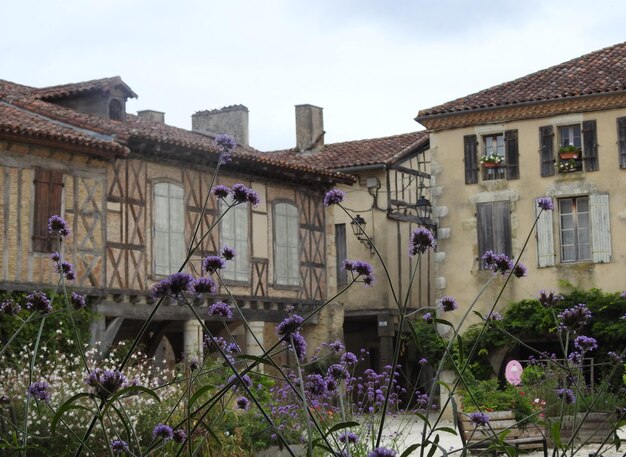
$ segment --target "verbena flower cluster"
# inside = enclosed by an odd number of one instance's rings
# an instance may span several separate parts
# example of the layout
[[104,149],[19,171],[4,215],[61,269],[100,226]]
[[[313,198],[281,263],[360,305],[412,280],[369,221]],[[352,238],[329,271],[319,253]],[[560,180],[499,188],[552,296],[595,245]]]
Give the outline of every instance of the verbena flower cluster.
[[375,283],[375,278],[373,272],[373,267],[368,263],[364,261],[356,260],[351,260],[345,259],[342,264],[342,268],[346,271],[351,272],[355,280],[359,279],[367,286],[371,286]]
[[260,197],[257,192],[249,188],[242,184],[238,183],[229,188],[229,187],[222,185],[216,185],[213,189],[213,195],[218,198],[227,202],[229,195],[232,199],[232,205],[234,206],[245,203],[250,203],[252,207],[256,207],[261,203]]
[[567,309],[558,314],[559,325],[558,328],[561,331],[568,331],[575,332],[588,323],[592,319],[592,314],[585,304],[580,304]]
[[48,232],[53,235],[57,235],[61,238],[67,238],[71,235],[71,231],[67,222],[61,217],[57,215],[53,215],[48,222]]
[[332,189],[326,193],[325,197],[323,202],[326,207],[343,202],[345,197],[345,193],[338,189]]
[[102,399],[105,399],[116,393],[120,389],[128,386],[127,378],[119,370],[105,370],[98,368],[96,368],[86,375],[84,381],[87,385],[94,388],[94,392],[96,396]]
[[214,142],[220,154],[219,162],[223,165],[232,161],[232,153],[236,147],[236,142],[234,138],[226,134],[221,134],[216,136]]
[[474,412],[467,415],[474,426],[481,426],[485,427],[489,424],[490,418],[486,413],[480,412]]
[[501,273],[503,276],[512,271],[512,273],[515,277],[520,278],[527,275],[527,269],[521,262],[517,262],[517,264],[505,254],[498,254],[488,249],[483,255],[481,259],[486,267],[493,270],[496,273]]
[[409,244],[409,255],[412,256],[425,253],[426,251],[435,247],[435,243],[434,238],[430,230],[425,228],[420,227],[414,230],[411,234]]

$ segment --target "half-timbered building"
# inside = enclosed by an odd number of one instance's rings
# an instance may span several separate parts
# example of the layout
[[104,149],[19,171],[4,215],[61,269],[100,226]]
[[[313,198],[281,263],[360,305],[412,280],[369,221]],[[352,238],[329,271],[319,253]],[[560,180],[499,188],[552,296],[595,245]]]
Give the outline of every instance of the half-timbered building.
[[[324,191],[338,183],[351,183],[350,176],[305,164],[290,163],[259,154],[247,145],[247,108],[240,106],[194,114],[193,132],[164,124],[164,113],[144,111],[135,116],[126,112],[126,100],[137,95],[118,77],[38,89],[0,80],[0,211],[4,219],[0,231],[0,290],[23,291],[54,288],[57,281],[48,254],[59,248],[47,233],[47,219],[57,213],[69,221],[74,235],[62,247],[65,257],[74,263],[78,276],[71,286],[87,295],[99,317],[93,326],[93,337],[106,346],[118,340],[135,337],[155,305],[148,290],[157,281],[178,270],[194,240],[202,239],[185,270],[199,276],[201,258],[218,252],[224,244],[235,248],[238,254],[222,275],[232,297],[224,286],[213,296],[197,299],[194,305],[211,330],[219,332],[219,325],[206,314],[206,306],[217,300],[237,303],[261,344],[269,344],[274,337],[273,323],[285,318],[288,304],[304,315],[330,297],[335,262],[331,252],[333,227],[323,208]],[[203,332],[191,309],[170,301],[160,307],[143,339],[149,355],[168,353],[179,360],[183,353],[199,351]],[[261,196],[260,206],[237,205],[216,223],[224,208],[208,193],[220,157],[213,138],[218,133],[231,133],[240,141],[231,162],[223,165],[215,184],[245,184]],[[341,337],[342,305],[330,304],[304,328],[311,347],[325,339]],[[241,347],[254,354],[260,349],[236,317],[230,327]]]

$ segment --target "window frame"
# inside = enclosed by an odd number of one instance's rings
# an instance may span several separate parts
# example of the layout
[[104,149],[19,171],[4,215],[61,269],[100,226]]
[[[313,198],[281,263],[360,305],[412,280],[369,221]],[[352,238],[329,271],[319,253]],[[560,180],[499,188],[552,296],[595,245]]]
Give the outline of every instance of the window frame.
[[[274,266],[273,271],[273,284],[276,288],[291,289],[299,289],[302,284],[302,280],[300,272],[300,254],[302,248],[300,238],[300,211],[297,205],[293,201],[286,199],[277,199],[272,202],[272,216],[273,262]],[[295,210],[295,246],[287,242],[287,246],[281,246],[276,242],[281,238],[278,232],[278,225],[277,220],[278,216],[278,207],[285,204],[287,208],[291,208]],[[287,267],[287,282],[279,282],[278,264],[277,259],[288,258]],[[278,251],[285,248],[288,251],[295,249],[297,255],[289,260],[289,255]],[[287,225],[285,228],[285,240],[289,239],[287,232],[289,228],[287,219]],[[291,276],[288,273],[295,270],[295,275]],[[289,218],[288,213],[284,217]],[[290,264],[295,262],[295,266]]]
[[[168,180],[157,180],[152,182],[152,219],[153,223],[152,236],[152,272],[155,277],[165,277],[178,271],[186,256],[185,209],[184,203],[185,199],[185,190],[183,185],[179,182]],[[165,197],[167,202],[167,230],[159,230],[158,215],[159,207],[157,200],[161,197]],[[159,237],[158,233],[163,233],[167,238],[167,264],[160,264],[158,239]],[[181,250],[177,257],[172,255],[175,238],[179,239],[181,243]],[[172,230],[172,221],[179,221],[182,226],[181,230]],[[160,186],[167,186],[167,195],[159,195],[157,192]],[[180,189],[180,198],[172,197],[172,188]],[[173,200],[179,201],[179,204],[173,203]],[[164,270],[160,267],[166,267]],[[174,210],[176,214],[172,214]]]
[[[504,159],[497,167],[488,167],[482,165],[481,181],[508,180],[515,180],[519,179],[520,172],[519,161],[519,154],[518,129],[505,129],[507,130],[489,131],[481,132],[479,142],[476,135],[468,136],[475,139],[475,145],[480,148],[480,154],[475,162],[480,164],[480,158],[487,156],[494,151],[493,144],[495,138],[495,152]],[[466,161],[468,154],[467,147],[472,144],[466,138],[465,147]],[[488,147],[487,140],[492,139],[492,146]],[[466,163],[466,176],[468,172]]]
[[[235,249],[236,255],[232,260],[226,262],[226,267],[221,272],[221,277],[227,284],[236,285],[250,285],[251,277],[251,224],[250,209],[248,203],[241,203],[232,207],[224,214],[224,212],[232,202],[232,195],[227,197],[228,202],[219,200],[219,214],[223,216],[220,221],[219,233],[220,247],[228,246]],[[232,224],[235,228],[234,237],[225,237],[225,224]],[[245,240],[242,236],[238,238],[236,228],[244,228],[243,232],[238,233],[245,233]],[[238,220],[245,215],[245,221]]]
[[[580,196],[563,197],[557,198],[558,209],[559,231],[559,245],[560,259],[561,263],[591,262],[593,257],[592,252],[591,223],[591,215],[590,200],[588,195],[578,195]],[[570,243],[564,243],[564,231],[573,231],[573,241]],[[565,251],[565,247],[572,247],[574,251],[574,258],[566,258]],[[564,216],[571,216],[572,220],[571,227],[564,228]],[[570,202],[572,211],[568,213],[563,213],[563,203]],[[587,208],[585,212],[576,208],[584,201]],[[587,242],[581,241],[581,235],[586,234]],[[586,246],[586,255],[582,252],[583,246]],[[584,221],[586,218],[586,227]]]

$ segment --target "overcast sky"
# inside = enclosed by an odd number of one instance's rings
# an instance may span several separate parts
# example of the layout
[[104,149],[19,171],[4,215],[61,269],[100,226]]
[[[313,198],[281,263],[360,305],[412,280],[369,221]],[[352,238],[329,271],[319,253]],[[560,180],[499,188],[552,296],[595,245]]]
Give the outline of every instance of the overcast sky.
[[131,113],[148,108],[166,112],[166,123],[189,129],[193,112],[242,103],[250,109],[250,143],[263,151],[295,146],[294,105],[308,103],[323,107],[327,143],[391,135],[421,129],[413,119],[419,111],[626,40],[626,2],[622,0],[516,0],[484,1],[262,0],[177,0],[13,0],[3,2],[0,47],[0,79],[38,87],[119,75],[140,96],[126,107]]

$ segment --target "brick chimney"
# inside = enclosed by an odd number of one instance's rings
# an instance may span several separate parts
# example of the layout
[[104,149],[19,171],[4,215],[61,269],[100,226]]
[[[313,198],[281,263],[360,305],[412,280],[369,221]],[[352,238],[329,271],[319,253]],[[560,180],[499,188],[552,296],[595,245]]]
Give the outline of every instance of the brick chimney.
[[316,152],[323,148],[324,144],[323,113],[323,109],[309,104],[295,105],[296,125],[296,143],[297,149],[301,152]]
[[154,110],[143,110],[137,112],[137,116],[140,118],[152,121],[161,123],[165,124],[165,113],[163,112],[158,111]]
[[199,111],[192,115],[192,131],[214,135],[223,134],[227,134],[231,136],[236,140],[237,144],[249,146],[248,108],[243,105],[233,105],[230,106],[212,110]]

